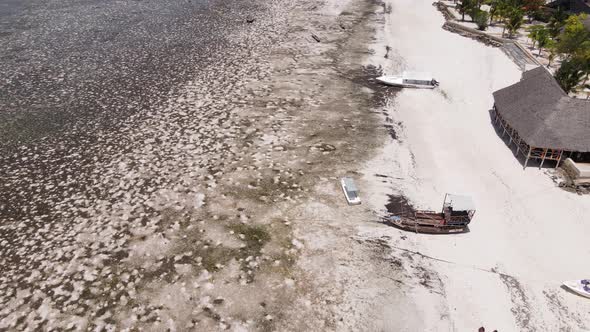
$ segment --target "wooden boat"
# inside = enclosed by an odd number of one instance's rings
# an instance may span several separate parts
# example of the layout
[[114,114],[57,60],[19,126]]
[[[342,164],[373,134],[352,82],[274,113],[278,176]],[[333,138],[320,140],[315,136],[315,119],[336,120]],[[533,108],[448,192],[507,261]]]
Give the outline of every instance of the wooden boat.
[[590,298],[590,280],[586,279],[585,279],[580,280],[566,281],[562,284],[570,290],[582,296]]
[[446,194],[443,204],[442,212],[429,211],[425,210],[418,210],[411,213],[399,215],[392,215],[385,218],[385,221],[401,229],[418,233],[439,234],[458,233],[469,232],[468,226],[472,219],[475,213],[474,204],[470,197],[450,194]]
[[439,85],[439,82],[434,79],[429,73],[409,72],[403,72],[401,75],[383,76],[376,78],[376,80],[384,84],[397,87],[408,88],[421,88],[432,89]]
[[348,177],[345,177],[341,179],[341,186],[343,190],[346,199],[349,205],[356,205],[361,204],[361,200],[359,196],[359,192],[352,178]]

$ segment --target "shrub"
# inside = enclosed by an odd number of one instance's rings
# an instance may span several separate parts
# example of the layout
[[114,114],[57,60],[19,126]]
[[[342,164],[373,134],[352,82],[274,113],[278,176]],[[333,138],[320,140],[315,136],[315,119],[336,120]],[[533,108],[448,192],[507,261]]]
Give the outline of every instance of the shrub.
[[483,31],[488,27],[489,23],[489,14],[485,11],[481,10],[478,10],[474,15],[474,21],[476,24],[479,30]]

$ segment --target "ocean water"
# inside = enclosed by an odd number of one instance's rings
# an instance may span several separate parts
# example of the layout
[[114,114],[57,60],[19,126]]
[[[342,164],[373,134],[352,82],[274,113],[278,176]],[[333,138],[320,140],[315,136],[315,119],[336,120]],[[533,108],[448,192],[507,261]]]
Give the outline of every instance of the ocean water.
[[13,146],[60,134],[73,128],[83,131],[112,128],[123,117],[146,108],[155,107],[163,100],[175,85],[181,84],[197,72],[219,48],[229,47],[225,35],[248,13],[256,10],[255,4],[249,1],[179,0],[0,0],[0,147]]
[[17,13],[23,8],[24,2],[25,1],[13,0],[2,0],[4,1],[0,1],[0,17],[2,17],[12,15]]

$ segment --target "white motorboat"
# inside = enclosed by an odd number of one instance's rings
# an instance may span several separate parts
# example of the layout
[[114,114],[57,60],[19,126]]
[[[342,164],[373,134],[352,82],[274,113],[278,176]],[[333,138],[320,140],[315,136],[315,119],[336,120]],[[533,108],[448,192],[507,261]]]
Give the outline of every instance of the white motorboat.
[[361,204],[361,200],[359,196],[359,192],[352,178],[346,177],[345,177],[341,179],[341,186],[348,204],[352,205],[356,205]]
[[432,89],[439,85],[439,82],[432,78],[431,73],[412,72],[404,71],[402,75],[386,76],[382,76],[375,79],[384,84],[392,86],[410,88],[421,88]]
[[562,284],[567,288],[576,293],[582,296],[590,298],[590,279],[583,279],[581,280],[566,281]]

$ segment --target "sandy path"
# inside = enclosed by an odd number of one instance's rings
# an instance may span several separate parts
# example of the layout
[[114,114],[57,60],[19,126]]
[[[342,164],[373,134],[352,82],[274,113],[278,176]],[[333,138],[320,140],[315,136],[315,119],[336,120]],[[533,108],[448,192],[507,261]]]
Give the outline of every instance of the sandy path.
[[[401,232],[389,229],[383,233],[392,236],[391,245],[447,261],[424,260],[425,267],[436,272],[444,284],[441,294],[415,289],[418,314],[426,317],[419,330],[441,330],[470,331],[482,325],[502,331],[567,330],[589,327],[582,314],[590,308],[588,301],[560,289],[561,281],[584,277],[588,270],[578,257],[586,256],[589,250],[586,244],[584,214],[590,207],[589,198],[565,192],[556,187],[546,173],[551,171],[529,168],[525,171],[493,129],[488,111],[493,104],[492,92],[519,80],[520,73],[515,65],[498,49],[491,48],[442,30],[443,18],[428,1],[388,0],[392,14],[387,17],[384,34],[380,38],[378,50],[385,54],[385,45],[390,45],[403,60],[392,61],[378,57],[372,58],[392,72],[403,69],[429,70],[441,83],[441,91],[403,90],[388,109],[402,137],[385,147],[382,155],[369,163],[364,178],[374,183],[370,201],[376,210],[383,209],[386,191],[402,193],[419,208],[440,209],[445,192],[471,194],[479,208],[469,234],[454,236],[433,236],[402,233],[408,240],[399,242]],[[371,176],[376,173],[390,175],[386,184]],[[432,310],[442,311],[439,319],[433,316]],[[442,310],[433,308],[442,301]],[[403,252],[395,249],[394,256]]]

